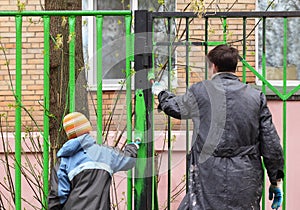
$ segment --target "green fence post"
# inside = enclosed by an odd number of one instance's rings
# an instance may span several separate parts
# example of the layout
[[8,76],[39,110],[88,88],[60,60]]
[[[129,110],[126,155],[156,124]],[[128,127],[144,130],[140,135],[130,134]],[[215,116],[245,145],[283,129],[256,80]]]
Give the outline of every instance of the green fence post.
[[74,112],[75,110],[75,25],[76,21],[75,16],[71,16],[68,18],[69,22],[69,64],[69,100],[70,108],[69,106],[70,112]]
[[[134,53],[135,65],[134,63],[135,73],[135,105],[135,122],[137,122],[141,115],[145,116],[145,121],[143,126],[147,128],[143,136],[144,140],[139,150],[138,157],[138,161],[134,171],[136,175],[134,181],[135,182],[134,187],[135,192],[134,201],[134,209],[153,209],[153,194],[152,190],[155,185],[152,183],[156,178],[151,177],[153,173],[152,158],[154,145],[153,142],[153,135],[151,121],[152,123],[152,116],[151,111],[153,111],[153,96],[150,87],[150,83],[148,80],[148,74],[152,67],[152,56],[153,43],[151,30],[152,28],[152,13],[145,10],[139,10],[134,13],[135,20]],[[146,111],[138,108],[137,107],[139,103],[143,103],[145,107]],[[135,138],[136,136],[136,128],[135,126]],[[141,170],[145,168],[145,172]]]
[[[132,47],[131,26],[131,20],[132,20],[130,15],[126,15],[128,16],[125,16],[125,30],[126,38],[125,36],[126,42],[126,93],[126,104],[127,122],[126,126],[127,132],[127,143],[133,142],[132,141],[132,104],[131,83],[131,63],[130,61],[132,57]],[[130,170],[129,172],[128,170],[127,183],[127,210],[131,210],[132,208],[132,170]]]
[[[288,40],[287,36],[288,30],[288,20],[285,16],[284,18],[284,35],[283,58],[283,95],[286,96],[287,76],[287,52]],[[283,143],[284,161],[284,173],[286,176],[286,133],[286,117],[287,119],[286,112],[286,108],[287,104],[286,103],[286,99],[284,99],[283,102]],[[285,175],[285,179],[283,181],[283,195],[284,199],[283,200],[282,209],[285,210],[286,208],[286,177]]]
[[147,143],[145,142],[146,128],[146,106],[144,98],[144,94],[142,89],[137,89],[135,95],[136,99],[135,106],[135,127],[134,138],[139,140],[141,142],[140,147],[138,151],[138,158],[136,163],[135,178],[135,186],[134,184],[135,192],[135,208],[136,210],[140,210],[145,208],[145,206],[141,205],[145,202],[142,200],[146,184],[145,181],[146,176],[147,178]]
[[16,87],[15,100],[16,104],[15,119],[15,131],[16,129],[15,138],[15,204],[16,210],[21,210],[21,149],[21,127],[22,121],[21,117],[22,109],[21,111],[22,105],[22,17],[21,15],[17,15],[15,20],[16,24]]
[[98,15],[96,18],[97,36],[97,42],[96,46],[97,50],[96,54],[97,60],[97,141],[100,145],[102,142],[102,96],[102,50],[102,33],[103,21],[103,17],[102,15]]
[[50,18],[49,16],[45,16],[43,17],[44,23],[44,113],[43,120],[44,118],[43,133],[43,141],[44,139],[43,146],[43,187],[44,191],[43,202],[43,209],[48,209],[47,199],[48,193],[48,188],[49,182],[48,184],[49,164],[49,109],[50,99],[49,84],[50,62],[50,40],[49,42],[50,36]]
[[227,18],[225,17],[223,17],[223,42],[225,42],[226,44],[227,40],[227,26],[228,28],[227,23]]

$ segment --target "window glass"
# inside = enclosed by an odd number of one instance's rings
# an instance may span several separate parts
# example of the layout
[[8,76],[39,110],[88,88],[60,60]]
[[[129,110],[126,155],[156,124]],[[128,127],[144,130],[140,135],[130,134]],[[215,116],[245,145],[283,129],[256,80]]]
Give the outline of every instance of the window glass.
[[[283,54],[284,44],[284,18],[267,18],[266,21],[266,75],[268,80],[283,80],[283,64],[284,58]],[[300,80],[300,51],[298,50],[300,46],[300,18],[288,18],[288,26],[287,53],[287,73],[286,75],[288,80]],[[262,0],[258,0],[257,8],[261,11],[265,11],[269,5],[268,12],[269,11],[294,11],[300,9],[299,0],[279,1],[274,1],[272,5],[268,4],[271,2]],[[260,21],[258,29],[258,68],[261,69],[262,67],[262,21]]]
[[[107,90],[120,89],[120,81],[125,78],[125,24],[123,16],[112,17],[104,16],[103,21],[103,26],[102,30],[103,34],[102,38],[103,44],[102,52],[103,82],[103,89]],[[134,10],[165,11],[175,11],[175,0],[165,0],[163,3],[156,0],[145,1],[147,0],[140,1],[132,0],[108,0],[110,1],[96,0],[92,1],[88,0],[82,0],[83,10]],[[88,16],[90,17],[83,17],[83,41],[85,65],[87,70],[87,76],[90,89],[97,89],[96,74],[96,34],[95,17]],[[156,41],[166,41],[168,38],[168,33],[166,24],[166,20],[156,20],[154,25],[155,37]],[[155,58],[155,66],[162,66],[160,64],[168,60],[163,56],[167,55],[167,47],[159,47],[154,50],[156,55],[162,55]],[[175,22],[172,20],[172,33],[175,33]],[[175,58],[172,64],[175,64]]]
[[[103,37],[102,35],[103,43],[103,79],[125,79],[125,41],[124,37],[125,35],[125,24],[123,16],[105,16],[103,22]],[[129,0],[111,0],[107,1],[99,0],[97,2],[97,10],[129,10],[130,8]]]

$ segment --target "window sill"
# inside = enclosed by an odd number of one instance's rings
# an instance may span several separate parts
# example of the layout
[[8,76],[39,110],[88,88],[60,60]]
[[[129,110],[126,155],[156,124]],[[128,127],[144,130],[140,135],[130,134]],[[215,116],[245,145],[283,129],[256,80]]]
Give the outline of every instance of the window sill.
[[[124,90],[125,92],[126,88],[126,84],[123,84],[123,81],[125,80],[115,79],[105,79],[107,80],[103,80],[102,86],[102,90],[105,91]],[[91,85],[89,85],[88,89],[91,91],[97,91],[97,85],[95,84]],[[132,78],[132,91],[133,89],[133,84],[134,80]]]

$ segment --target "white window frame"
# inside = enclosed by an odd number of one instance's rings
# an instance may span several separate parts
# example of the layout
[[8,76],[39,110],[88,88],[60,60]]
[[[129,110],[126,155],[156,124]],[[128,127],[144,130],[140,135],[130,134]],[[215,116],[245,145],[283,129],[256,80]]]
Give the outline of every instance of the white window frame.
[[[258,28],[256,28],[255,31],[255,53],[255,68],[262,76],[262,68],[263,67],[259,66],[259,57],[258,53],[259,45],[259,39]],[[278,87],[283,87],[283,80],[266,80],[272,85]],[[300,80],[287,80],[286,82],[286,86],[291,86],[289,87],[297,86],[300,84]],[[261,86],[263,85],[261,80],[257,77],[256,78],[256,85]],[[256,20],[255,24],[256,26],[259,20],[257,17]],[[256,0],[256,9],[258,5],[258,0]]]
[[[89,31],[88,37],[89,35],[88,42],[88,55],[95,55],[96,49],[96,41],[95,22],[95,18],[92,16],[88,16],[86,17],[82,17],[88,21],[88,33]],[[87,63],[88,69],[86,75],[89,90],[97,90],[97,83],[96,72],[97,64],[96,59],[88,59],[88,65]],[[120,90],[122,86],[121,83],[125,80],[119,79],[103,79],[102,82],[102,90]],[[81,0],[86,2],[87,6],[86,10],[95,10],[96,6],[97,0]],[[133,11],[138,9],[138,3],[136,0],[132,0],[130,2],[132,12]],[[124,85],[123,90],[127,89]]]

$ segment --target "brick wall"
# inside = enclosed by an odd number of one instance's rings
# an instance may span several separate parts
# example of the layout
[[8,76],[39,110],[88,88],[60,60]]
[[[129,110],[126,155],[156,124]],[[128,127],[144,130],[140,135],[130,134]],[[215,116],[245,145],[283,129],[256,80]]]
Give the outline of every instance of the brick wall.
[[[250,0],[246,2],[241,0],[218,0],[220,1],[213,1],[218,3],[217,4],[205,5],[207,12],[211,12],[240,11],[255,11],[255,4],[256,0]],[[204,47],[191,46],[190,60],[191,68],[190,67],[191,77],[191,83],[193,83],[204,79],[204,67],[205,63],[204,52]],[[242,55],[243,22],[243,18],[227,18],[227,40],[232,46],[236,47],[240,51],[240,55]],[[247,48],[246,59],[250,65],[255,66],[255,32],[251,30],[253,30],[255,26],[255,19],[247,19],[246,32],[247,35],[250,34],[247,38],[246,44]],[[202,18],[195,18],[192,22],[190,26],[190,41],[203,41],[205,38],[205,20]],[[222,20],[219,18],[209,18],[209,26],[208,41],[223,41],[223,33]],[[185,10],[187,3],[190,1],[184,0],[179,0],[177,4],[177,11],[195,11],[193,4]],[[255,81],[255,76],[247,69],[247,82],[252,83]],[[242,77],[242,71],[241,64],[239,64],[237,74]],[[185,58],[181,57],[182,58],[178,60],[182,65],[179,66],[185,65]],[[183,25],[182,29],[186,28],[185,27],[185,20],[182,25]],[[212,47],[208,48],[212,50]],[[178,71],[182,73],[182,71]]]
[[[23,17],[22,52],[22,103],[33,117],[38,125],[42,126],[43,118],[42,105],[43,101],[43,24],[40,17]],[[14,104],[15,106],[13,91],[15,85],[16,63],[16,55],[15,50],[16,44],[15,31],[16,33],[14,17],[0,17],[0,43],[1,47],[0,54],[0,105],[1,123],[5,130],[14,131],[15,121],[14,115],[15,111]],[[11,1],[6,0],[2,1],[1,0],[0,11],[6,11],[4,10],[17,11],[17,1]],[[25,111],[22,111],[22,127],[25,128],[35,127],[33,122]],[[26,3],[26,10],[41,10],[40,1],[30,1]],[[13,89],[10,84],[12,83]]]

